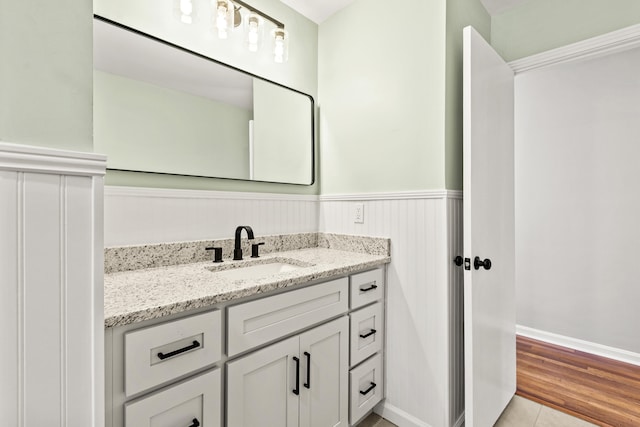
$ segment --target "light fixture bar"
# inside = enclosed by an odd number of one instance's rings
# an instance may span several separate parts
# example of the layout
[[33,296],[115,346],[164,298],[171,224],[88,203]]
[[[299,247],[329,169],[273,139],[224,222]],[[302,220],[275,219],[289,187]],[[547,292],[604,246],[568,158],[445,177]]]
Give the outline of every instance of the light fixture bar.
[[277,26],[279,28],[283,28],[284,30],[285,25],[279,21],[264,13],[241,0],[232,0],[235,4],[239,5],[261,16],[265,19],[271,22]]

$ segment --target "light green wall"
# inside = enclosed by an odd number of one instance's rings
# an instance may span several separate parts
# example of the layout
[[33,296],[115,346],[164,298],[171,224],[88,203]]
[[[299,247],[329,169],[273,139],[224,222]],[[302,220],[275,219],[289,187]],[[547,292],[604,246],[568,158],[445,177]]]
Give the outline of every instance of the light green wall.
[[252,106],[243,108],[182,92],[95,70],[94,75],[94,150],[108,155],[108,166],[116,169],[139,170],[245,179],[249,179],[249,122],[252,118]]
[[2,1],[0,8],[0,140],[10,142],[81,151],[92,151],[92,0],[61,0],[57,1]]
[[[317,46],[318,28],[316,24],[300,15],[278,0],[252,0],[250,4],[284,23],[291,36],[288,62],[284,64],[277,64],[273,62],[268,42],[258,54],[248,52],[244,47],[241,34],[234,34],[225,41],[219,40],[211,30],[210,23],[210,0],[194,0],[199,15],[197,21],[192,25],[184,25],[173,16],[173,0],[95,0],[94,10],[97,14],[183,46],[200,53],[236,67],[311,95],[315,98],[317,93]],[[117,185],[238,191],[273,192],[299,194],[317,194],[319,185],[305,186],[200,178],[177,177],[138,173],[109,172],[106,178],[106,184]]]
[[489,39],[491,19],[479,0],[407,1],[399,8],[390,8],[389,3],[379,0],[359,0],[319,26],[319,91],[322,194],[433,189],[462,189],[462,27],[471,24]]
[[640,23],[640,0],[531,0],[522,5],[492,18],[491,43],[507,62],[596,36],[612,31]]
[[357,0],[321,24],[319,30],[319,99],[321,166],[321,193],[328,194],[392,191],[445,188],[444,173],[445,38],[446,8],[445,1],[406,0],[401,5],[382,0]]
[[462,177],[463,101],[462,83],[463,65],[463,39],[462,35],[464,26],[472,25],[488,42],[491,34],[491,17],[479,0],[447,0],[447,19],[446,90],[446,144],[445,151],[446,189],[462,190]]
[[[311,100],[307,97],[294,91],[290,91],[261,80],[253,78],[254,120],[254,179],[279,182],[292,182],[302,184],[309,184],[312,180],[312,146],[311,142],[312,116]],[[273,107],[278,104],[278,108]]]

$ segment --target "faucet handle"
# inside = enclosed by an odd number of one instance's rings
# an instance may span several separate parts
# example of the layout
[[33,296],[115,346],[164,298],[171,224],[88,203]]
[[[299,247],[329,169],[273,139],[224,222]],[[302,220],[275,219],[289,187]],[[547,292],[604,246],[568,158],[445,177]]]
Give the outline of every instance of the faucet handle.
[[223,262],[222,257],[222,247],[206,247],[205,249],[208,251],[213,250],[214,252],[214,258],[213,262],[216,263],[218,263]]
[[263,242],[259,242],[261,243],[253,244],[251,246],[252,253],[251,257],[254,258],[258,258],[259,256],[259,246],[266,244]]

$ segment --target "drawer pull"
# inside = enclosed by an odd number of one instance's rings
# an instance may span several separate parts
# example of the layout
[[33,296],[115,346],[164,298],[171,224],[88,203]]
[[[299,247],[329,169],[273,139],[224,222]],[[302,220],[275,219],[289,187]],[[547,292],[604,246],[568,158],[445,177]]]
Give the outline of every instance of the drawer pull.
[[360,291],[363,292],[367,292],[372,290],[377,289],[376,281],[372,281],[374,282],[370,282],[371,284],[372,285],[366,288],[360,288]]
[[366,338],[376,333],[377,331],[375,329],[371,329],[370,332],[369,332],[365,334],[359,334],[360,338]]
[[164,354],[166,353],[159,352],[157,355],[159,359],[164,360],[168,358],[172,357],[190,350],[200,347],[200,343],[198,341],[194,340],[192,344],[186,347]]
[[300,367],[300,363],[299,358],[294,356],[293,359],[296,364],[296,374],[295,387],[292,391],[295,395],[299,395],[299,381]]
[[189,426],[187,427],[199,427],[201,425],[197,418],[195,418],[192,420],[192,424]]
[[306,352],[304,352],[304,354],[307,358],[307,372],[306,377],[307,375],[307,379],[306,383],[303,384],[305,388],[310,389],[310,379],[311,361],[311,357],[310,353]]
[[370,382],[370,386],[365,390],[364,391],[360,391],[359,390],[360,394],[365,395],[367,394],[376,387],[376,383],[372,382]]

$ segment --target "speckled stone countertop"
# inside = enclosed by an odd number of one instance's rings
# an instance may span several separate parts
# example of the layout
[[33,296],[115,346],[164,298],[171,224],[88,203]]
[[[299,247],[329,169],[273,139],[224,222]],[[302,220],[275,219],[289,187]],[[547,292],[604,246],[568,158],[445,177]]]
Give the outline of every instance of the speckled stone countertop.
[[[156,318],[197,308],[319,280],[326,279],[380,266],[391,261],[388,239],[321,234],[316,247],[268,253],[256,259],[248,257],[241,261],[226,259],[223,263],[215,264],[209,261],[116,272],[105,275],[104,297],[105,301],[105,327],[114,327]],[[283,262],[299,266],[294,270],[248,280],[235,280],[216,273],[236,268],[240,265],[266,264],[271,262]]]

